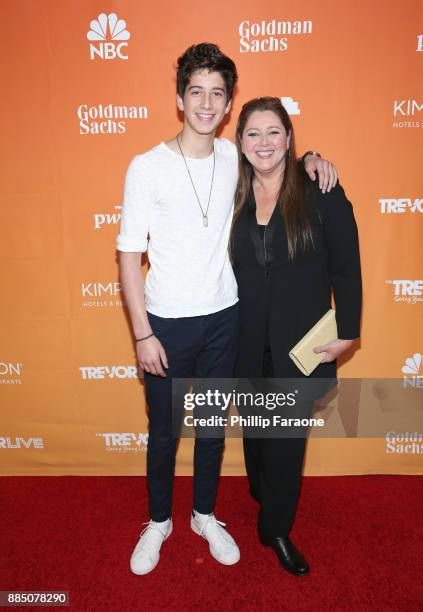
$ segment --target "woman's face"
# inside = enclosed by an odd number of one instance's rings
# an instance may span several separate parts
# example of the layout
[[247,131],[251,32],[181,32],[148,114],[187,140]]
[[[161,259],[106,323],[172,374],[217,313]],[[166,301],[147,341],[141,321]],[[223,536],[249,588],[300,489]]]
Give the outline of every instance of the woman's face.
[[242,135],[241,142],[242,151],[255,170],[260,173],[270,173],[285,166],[285,155],[289,145],[290,136],[287,133],[278,115],[272,111],[267,110],[265,111],[255,111],[249,116]]

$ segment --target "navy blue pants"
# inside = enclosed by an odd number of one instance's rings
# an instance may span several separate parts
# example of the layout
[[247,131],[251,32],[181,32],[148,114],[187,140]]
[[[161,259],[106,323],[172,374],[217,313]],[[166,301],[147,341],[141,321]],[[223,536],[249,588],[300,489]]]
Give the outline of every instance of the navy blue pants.
[[[212,314],[201,316],[177,318],[164,318],[148,313],[149,321],[153,331],[165,349],[169,365],[166,378],[150,374],[146,372],[144,376],[149,415],[149,437],[147,451],[147,472],[150,518],[160,523],[171,516],[173,483],[177,440],[172,430],[172,378],[231,378],[233,374],[239,328],[239,305],[235,305]],[[202,514],[213,513],[224,444],[224,437],[219,438],[196,438],[194,450],[194,483],[193,508]]]

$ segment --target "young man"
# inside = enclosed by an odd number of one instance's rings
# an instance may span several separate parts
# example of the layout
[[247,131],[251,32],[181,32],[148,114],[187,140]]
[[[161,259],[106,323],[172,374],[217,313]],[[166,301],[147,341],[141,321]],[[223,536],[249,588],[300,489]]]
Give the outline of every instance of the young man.
[[[172,378],[232,378],[238,327],[237,287],[227,250],[233,210],[233,199],[238,176],[237,147],[227,140],[215,138],[216,130],[230,109],[237,74],[234,62],[212,44],[199,44],[189,48],[178,60],[177,79],[177,106],[184,114],[183,129],[175,138],[133,158],[126,175],[120,232],[117,238],[117,248],[120,252],[121,278],[136,341],[138,363],[143,370],[149,413],[149,440],[147,454],[147,473],[150,520],[131,556],[130,566],[135,575],[147,574],[158,564],[162,543],[172,532],[171,506],[177,440],[172,433]],[[236,543],[213,514],[224,442],[223,438],[196,438],[194,452],[194,493],[191,526],[194,532],[207,540],[212,556],[223,565],[235,564],[241,557]],[[329,163],[310,156],[305,168],[314,179],[316,169],[319,173],[321,187],[329,189],[336,183],[336,173]],[[148,250],[150,268],[144,283],[140,265],[142,252]]]

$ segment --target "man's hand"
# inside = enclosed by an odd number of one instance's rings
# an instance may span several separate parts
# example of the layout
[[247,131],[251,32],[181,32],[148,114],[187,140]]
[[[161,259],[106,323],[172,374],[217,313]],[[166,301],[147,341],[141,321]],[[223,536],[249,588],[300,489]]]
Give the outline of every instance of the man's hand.
[[326,353],[322,359],[321,363],[325,363],[333,361],[338,358],[341,354],[351,346],[354,340],[346,340],[338,339],[323,345],[313,348],[314,353]]
[[168,368],[168,363],[166,354],[164,349],[157,337],[153,336],[152,337],[137,343],[137,357],[140,368],[145,371],[154,375],[158,375],[162,377],[166,377],[166,374],[163,368]]
[[319,178],[319,187],[323,193],[328,192],[336,185],[338,178],[335,166],[329,161],[313,155],[308,154],[304,160],[304,166],[307,173],[313,182],[316,178],[316,171]]

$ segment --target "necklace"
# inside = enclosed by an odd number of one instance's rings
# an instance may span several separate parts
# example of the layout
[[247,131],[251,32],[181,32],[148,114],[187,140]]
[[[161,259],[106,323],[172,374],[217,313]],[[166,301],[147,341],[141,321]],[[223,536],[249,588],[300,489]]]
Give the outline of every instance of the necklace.
[[208,211],[210,203],[215,171],[215,149],[213,143],[213,168],[207,207],[205,213],[202,207],[190,172],[188,165],[180,144],[179,141],[178,134],[176,137],[177,143],[185,164],[192,186],[197,199],[198,204],[200,208],[203,218],[203,226],[206,227],[208,226]]

